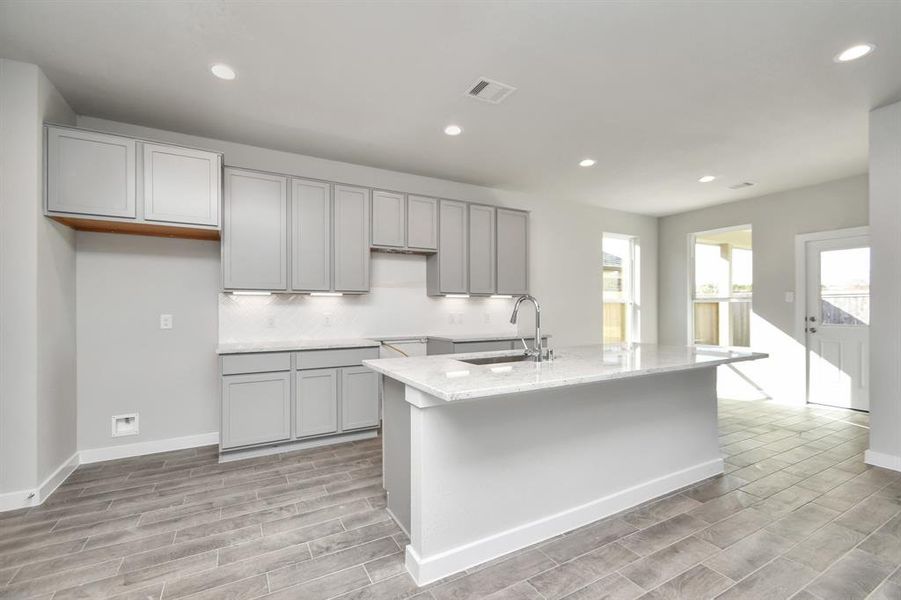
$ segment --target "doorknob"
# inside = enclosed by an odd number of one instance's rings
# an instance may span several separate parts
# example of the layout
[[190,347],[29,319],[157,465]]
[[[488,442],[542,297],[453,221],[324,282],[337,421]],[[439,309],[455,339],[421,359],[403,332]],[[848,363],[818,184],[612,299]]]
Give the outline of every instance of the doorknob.
[[816,333],[817,331],[818,330],[814,327],[810,327],[809,329],[808,327],[808,332],[812,333]]

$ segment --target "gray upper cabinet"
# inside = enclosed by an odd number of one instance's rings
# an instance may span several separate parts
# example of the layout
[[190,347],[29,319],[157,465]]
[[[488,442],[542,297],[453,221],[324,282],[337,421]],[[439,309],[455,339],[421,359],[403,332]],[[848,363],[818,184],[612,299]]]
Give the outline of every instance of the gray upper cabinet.
[[292,179],[292,267],[291,288],[296,291],[327,291],[331,289],[332,210],[331,185],[323,182]]
[[361,366],[341,368],[341,423],[343,431],[378,426],[379,422],[379,400],[378,389],[379,381],[377,373]]
[[144,218],[149,221],[169,222],[215,226],[219,226],[221,163],[219,154],[193,149],[147,143],[142,145],[143,157],[143,190]]
[[439,244],[437,254],[427,259],[427,287],[429,295],[452,294],[468,294],[468,205],[462,201],[439,200]]
[[407,228],[406,243],[408,248],[412,250],[422,250],[435,251],[438,247],[438,200],[421,196],[407,195]]
[[406,246],[405,230],[406,226],[406,200],[404,194],[376,190],[372,192],[371,209],[371,245],[377,247],[402,248]]
[[226,169],[225,180],[225,208],[222,247],[223,271],[223,285],[225,289],[268,290],[286,290],[288,275],[287,263],[288,255],[287,249],[288,225],[287,178],[264,173],[234,169]]
[[497,226],[497,293],[515,295],[528,293],[528,213],[523,211],[497,208],[496,212]]
[[337,432],[338,426],[337,408],[338,396],[338,368],[296,371],[295,436],[299,438],[314,435],[318,435]]
[[497,288],[496,275],[496,228],[495,217],[496,213],[494,207],[471,204],[469,208],[469,293],[476,295],[487,295],[494,294]]
[[135,219],[136,215],[136,143],[133,139],[87,131],[52,127],[47,127],[47,210],[56,212]]
[[231,375],[222,377],[222,424],[221,445],[223,449],[282,441],[290,438],[290,401],[291,395],[290,372]]
[[334,290],[341,292],[369,292],[369,273],[370,251],[369,235],[370,229],[370,195],[368,189],[341,185],[335,185],[334,190]]

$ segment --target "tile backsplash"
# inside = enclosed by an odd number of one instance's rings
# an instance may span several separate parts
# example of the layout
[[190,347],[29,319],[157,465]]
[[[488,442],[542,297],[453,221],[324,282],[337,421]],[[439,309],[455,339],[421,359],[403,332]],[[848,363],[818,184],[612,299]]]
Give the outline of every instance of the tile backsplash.
[[367,295],[335,297],[312,297],[308,295],[274,294],[270,296],[237,296],[219,293],[219,343],[303,339],[459,333],[514,333],[517,327],[508,322],[513,304],[511,299],[472,298],[466,299],[430,297],[426,295],[426,260],[424,256],[380,253],[374,252],[371,263],[371,291]]

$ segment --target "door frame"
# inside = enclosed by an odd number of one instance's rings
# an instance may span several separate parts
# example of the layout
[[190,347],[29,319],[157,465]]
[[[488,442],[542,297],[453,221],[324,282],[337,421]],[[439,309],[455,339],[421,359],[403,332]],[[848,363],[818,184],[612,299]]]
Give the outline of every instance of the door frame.
[[805,405],[809,403],[810,385],[809,378],[810,368],[805,327],[805,321],[807,305],[807,243],[825,240],[835,240],[863,236],[869,236],[869,225],[799,234],[795,235],[795,265],[794,324],[793,336],[803,349],[804,355],[804,371],[805,389],[804,393]]

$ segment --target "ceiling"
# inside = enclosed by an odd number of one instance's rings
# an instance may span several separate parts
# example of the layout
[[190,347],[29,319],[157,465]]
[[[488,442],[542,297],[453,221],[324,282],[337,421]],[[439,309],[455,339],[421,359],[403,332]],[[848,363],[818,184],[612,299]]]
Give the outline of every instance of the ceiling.
[[[868,110],[901,98],[901,1],[567,2],[322,2],[26,1],[0,0],[0,56],[38,63],[78,113],[407,172],[540,194],[549,202],[570,200],[652,215],[667,214],[866,172]],[[519,88],[498,106],[463,96],[481,75]],[[877,52],[855,63],[835,64],[833,55],[862,40],[877,44]],[[220,61],[234,66],[239,78],[229,83],[210,76],[209,66]],[[448,138],[441,131],[449,122],[463,126],[463,135]],[[746,180],[757,185],[736,192],[727,187]],[[577,166],[585,156],[598,160],[591,169]],[[712,184],[696,182],[705,173],[718,176]]]

